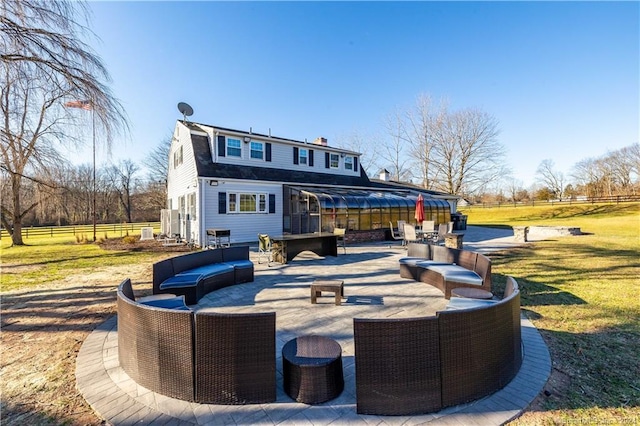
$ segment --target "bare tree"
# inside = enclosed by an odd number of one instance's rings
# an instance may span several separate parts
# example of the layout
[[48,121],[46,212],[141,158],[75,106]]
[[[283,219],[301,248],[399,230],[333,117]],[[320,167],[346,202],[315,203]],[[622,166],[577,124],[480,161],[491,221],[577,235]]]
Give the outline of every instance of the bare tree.
[[378,142],[374,136],[367,135],[363,132],[355,130],[348,134],[349,135],[339,137],[336,143],[338,146],[356,152],[360,153],[360,165],[371,177],[371,173],[375,174],[384,167],[379,162],[379,157],[375,155],[376,151],[372,148],[379,146]]
[[158,211],[166,207],[167,201],[167,179],[169,163],[169,156],[171,141],[171,134],[153,149],[142,163],[147,167],[147,181],[142,191],[144,195],[141,200],[144,205],[140,207],[146,210]]
[[64,162],[59,150],[63,144],[82,141],[73,137],[73,117],[60,107],[65,100],[82,100],[87,107],[93,110],[94,118],[106,138],[99,141],[108,145],[112,136],[120,130],[127,130],[127,121],[122,105],[112,96],[107,84],[110,80],[106,69],[101,61],[80,38],[87,33],[87,27],[79,23],[87,14],[83,3],[73,1],[17,0],[3,0],[0,4],[0,58],[2,67],[0,74],[2,125],[0,129],[0,154],[2,158],[2,172],[11,182],[11,197],[3,197],[1,218],[4,226],[11,231],[13,245],[24,245],[21,234],[22,220],[38,203],[22,204],[23,188],[27,179],[35,183],[33,171],[37,168],[41,175],[50,165]]
[[549,159],[545,159],[539,165],[536,173],[541,184],[545,186],[555,198],[562,200],[564,194],[565,182],[564,174],[560,171],[556,170],[553,160]]
[[406,143],[410,146],[409,150],[416,166],[416,170],[419,170],[419,175],[422,185],[425,189],[433,189],[433,182],[438,178],[434,174],[438,172],[438,168],[433,166],[434,158],[434,150],[436,146],[436,140],[441,131],[444,116],[446,112],[446,105],[443,101],[437,111],[434,111],[433,103],[430,96],[426,95],[420,95],[417,100],[414,110],[407,112],[404,124],[404,132]]
[[169,165],[169,156],[172,136],[170,134],[160,142],[146,157],[143,162],[147,169],[147,176],[150,181],[166,181]]
[[135,175],[139,171],[139,167],[130,160],[122,160],[116,167],[115,165],[108,167],[106,172],[111,182],[114,189],[118,195],[121,207],[123,208],[125,216],[127,222],[132,222],[132,210],[133,212],[132,197],[136,187]]
[[406,127],[400,113],[396,113],[388,116],[385,121],[385,125],[389,138],[381,144],[381,159],[388,165],[385,167],[391,169],[392,178],[397,181],[403,181],[407,182],[411,180],[412,175],[410,167],[410,162],[406,154],[408,153],[410,142],[406,133]]
[[480,191],[488,184],[499,179],[509,172],[504,165],[504,149],[497,139],[499,133],[497,120],[488,113],[475,109],[468,109],[450,113],[443,113],[441,120],[440,131],[434,136],[434,154],[432,158],[433,173],[435,177],[434,188],[448,193],[465,196]]

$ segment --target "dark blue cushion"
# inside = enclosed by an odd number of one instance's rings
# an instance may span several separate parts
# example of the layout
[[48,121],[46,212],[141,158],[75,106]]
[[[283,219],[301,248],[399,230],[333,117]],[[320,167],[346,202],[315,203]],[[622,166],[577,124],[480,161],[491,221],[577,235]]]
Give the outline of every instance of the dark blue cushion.
[[222,263],[218,263],[216,264],[211,264],[202,266],[183,272],[175,276],[189,275],[194,274],[199,274],[206,278],[230,272],[233,272],[234,266]]
[[190,309],[185,305],[184,297],[177,297],[169,299],[163,299],[151,300],[140,303],[150,306],[171,309],[186,310]]
[[223,263],[233,266],[235,268],[242,269],[246,269],[253,268],[254,265],[252,261],[248,260],[236,260],[232,261],[227,261]]
[[183,287],[187,287],[196,286],[198,281],[201,279],[202,275],[197,273],[190,274],[188,273],[182,273],[164,280],[160,285],[160,289],[176,288]]

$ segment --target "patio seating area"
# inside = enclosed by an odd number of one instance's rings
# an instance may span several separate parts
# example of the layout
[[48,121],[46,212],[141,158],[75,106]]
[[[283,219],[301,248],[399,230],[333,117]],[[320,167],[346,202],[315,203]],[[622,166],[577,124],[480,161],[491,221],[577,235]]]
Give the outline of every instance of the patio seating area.
[[[226,287],[204,296],[194,308],[196,318],[200,312],[236,313],[276,312],[276,400],[270,403],[241,406],[227,406],[211,404],[194,404],[155,393],[134,382],[119,366],[117,351],[118,332],[114,318],[106,322],[87,339],[78,357],[77,385],[91,406],[107,420],[115,424],[149,420],[166,421],[177,419],[188,424],[227,423],[277,424],[283,422],[306,424],[327,424],[332,422],[369,423],[375,417],[381,424],[414,424],[444,420],[470,424],[500,424],[518,415],[540,390],[549,374],[548,352],[535,328],[523,318],[522,337],[525,356],[519,373],[508,385],[492,395],[470,403],[457,405],[431,414],[399,417],[360,415],[356,409],[355,354],[353,318],[409,318],[429,316],[446,309],[447,301],[440,290],[410,279],[400,278],[397,261],[407,253],[398,242],[351,245],[348,254],[321,258],[312,253],[301,253],[291,264],[272,267],[257,262],[257,249],[251,252],[256,274],[254,282]],[[282,349],[288,341],[309,334],[324,336],[334,340],[341,346],[344,377],[344,389],[337,398],[317,406],[295,402],[283,390]],[[317,304],[311,304],[309,297],[310,285],[317,279],[344,280],[344,297],[341,304],[336,305],[333,296],[317,298]]]

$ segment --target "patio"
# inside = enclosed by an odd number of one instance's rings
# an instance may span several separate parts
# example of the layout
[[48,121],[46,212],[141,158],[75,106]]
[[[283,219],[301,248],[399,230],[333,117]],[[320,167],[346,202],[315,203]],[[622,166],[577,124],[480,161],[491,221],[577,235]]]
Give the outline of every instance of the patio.
[[[346,255],[322,258],[305,251],[290,264],[267,267],[266,263],[258,264],[256,249],[251,254],[255,267],[255,282],[224,288],[208,295],[202,299],[196,309],[211,308],[223,312],[276,312],[277,399],[274,403],[257,405],[229,406],[190,403],[154,393],[138,385],[121,370],[118,364],[116,316],[105,322],[86,339],[77,360],[77,386],[85,398],[100,415],[113,424],[148,423],[152,422],[178,424],[344,424],[415,424],[428,423],[501,424],[517,416],[542,389],[550,370],[549,354],[537,330],[526,320],[521,321],[524,358],[521,370],[511,383],[493,395],[471,403],[448,408],[437,413],[412,417],[368,416],[356,414],[353,318],[388,318],[426,316],[444,308],[446,303],[440,291],[428,285],[401,278],[398,271],[398,259],[407,253],[399,244],[386,242],[349,246]],[[344,369],[345,389],[339,397],[320,405],[310,406],[292,401],[282,390],[281,349],[292,338],[307,334],[317,334],[332,338],[341,344]],[[469,229],[465,235],[471,241],[464,247],[485,252],[514,245],[512,236],[500,236],[481,229]],[[340,306],[335,306],[333,295],[323,296],[314,306],[310,302],[309,286],[316,278],[344,280],[345,298]]]

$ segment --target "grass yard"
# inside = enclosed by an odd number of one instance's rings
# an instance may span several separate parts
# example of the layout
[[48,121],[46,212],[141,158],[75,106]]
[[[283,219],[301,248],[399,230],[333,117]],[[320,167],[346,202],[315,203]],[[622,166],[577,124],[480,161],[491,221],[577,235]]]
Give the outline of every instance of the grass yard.
[[587,235],[563,237],[536,242],[520,249],[491,256],[494,260],[493,272],[499,285],[503,283],[505,274],[515,276],[521,285],[521,300],[525,313],[540,331],[550,349],[553,367],[552,377],[546,389],[551,394],[539,397],[538,411],[530,410],[517,420],[515,424],[597,423],[612,424],[640,424],[640,205],[636,204],[548,207],[530,207],[478,209],[466,209],[469,224],[493,226],[518,225],[549,225],[578,226]]
[[[640,424],[640,204],[598,205],[464,209],[470,225],[505,227],[516,225],[556,225],[580,227],[586,235],[556,238],[529,244],[514,250],[491,254],[496,292],[501,295],[506,275],[515,276],[521,286],[523,310],[541,332],[552,353],[553,372],[545,390],[525,413],[512,423],[517,425],[548,424]],[[75,389],[75,361],[77,353],[87,335],[115,312],[115,288],[123,278],[130,277],[139,290],[151,287],[151,263],[177,253],[122,250],[105,250],[94,244],[78,244],[73,237],[59,238],[29,238],[27,247],[9,247],[10,240],[4,237],[0,243],[2,307],[0,342],[0,368],[1,384],[0,421],[2,425],[47,424],[98,425],[102,422]]]

